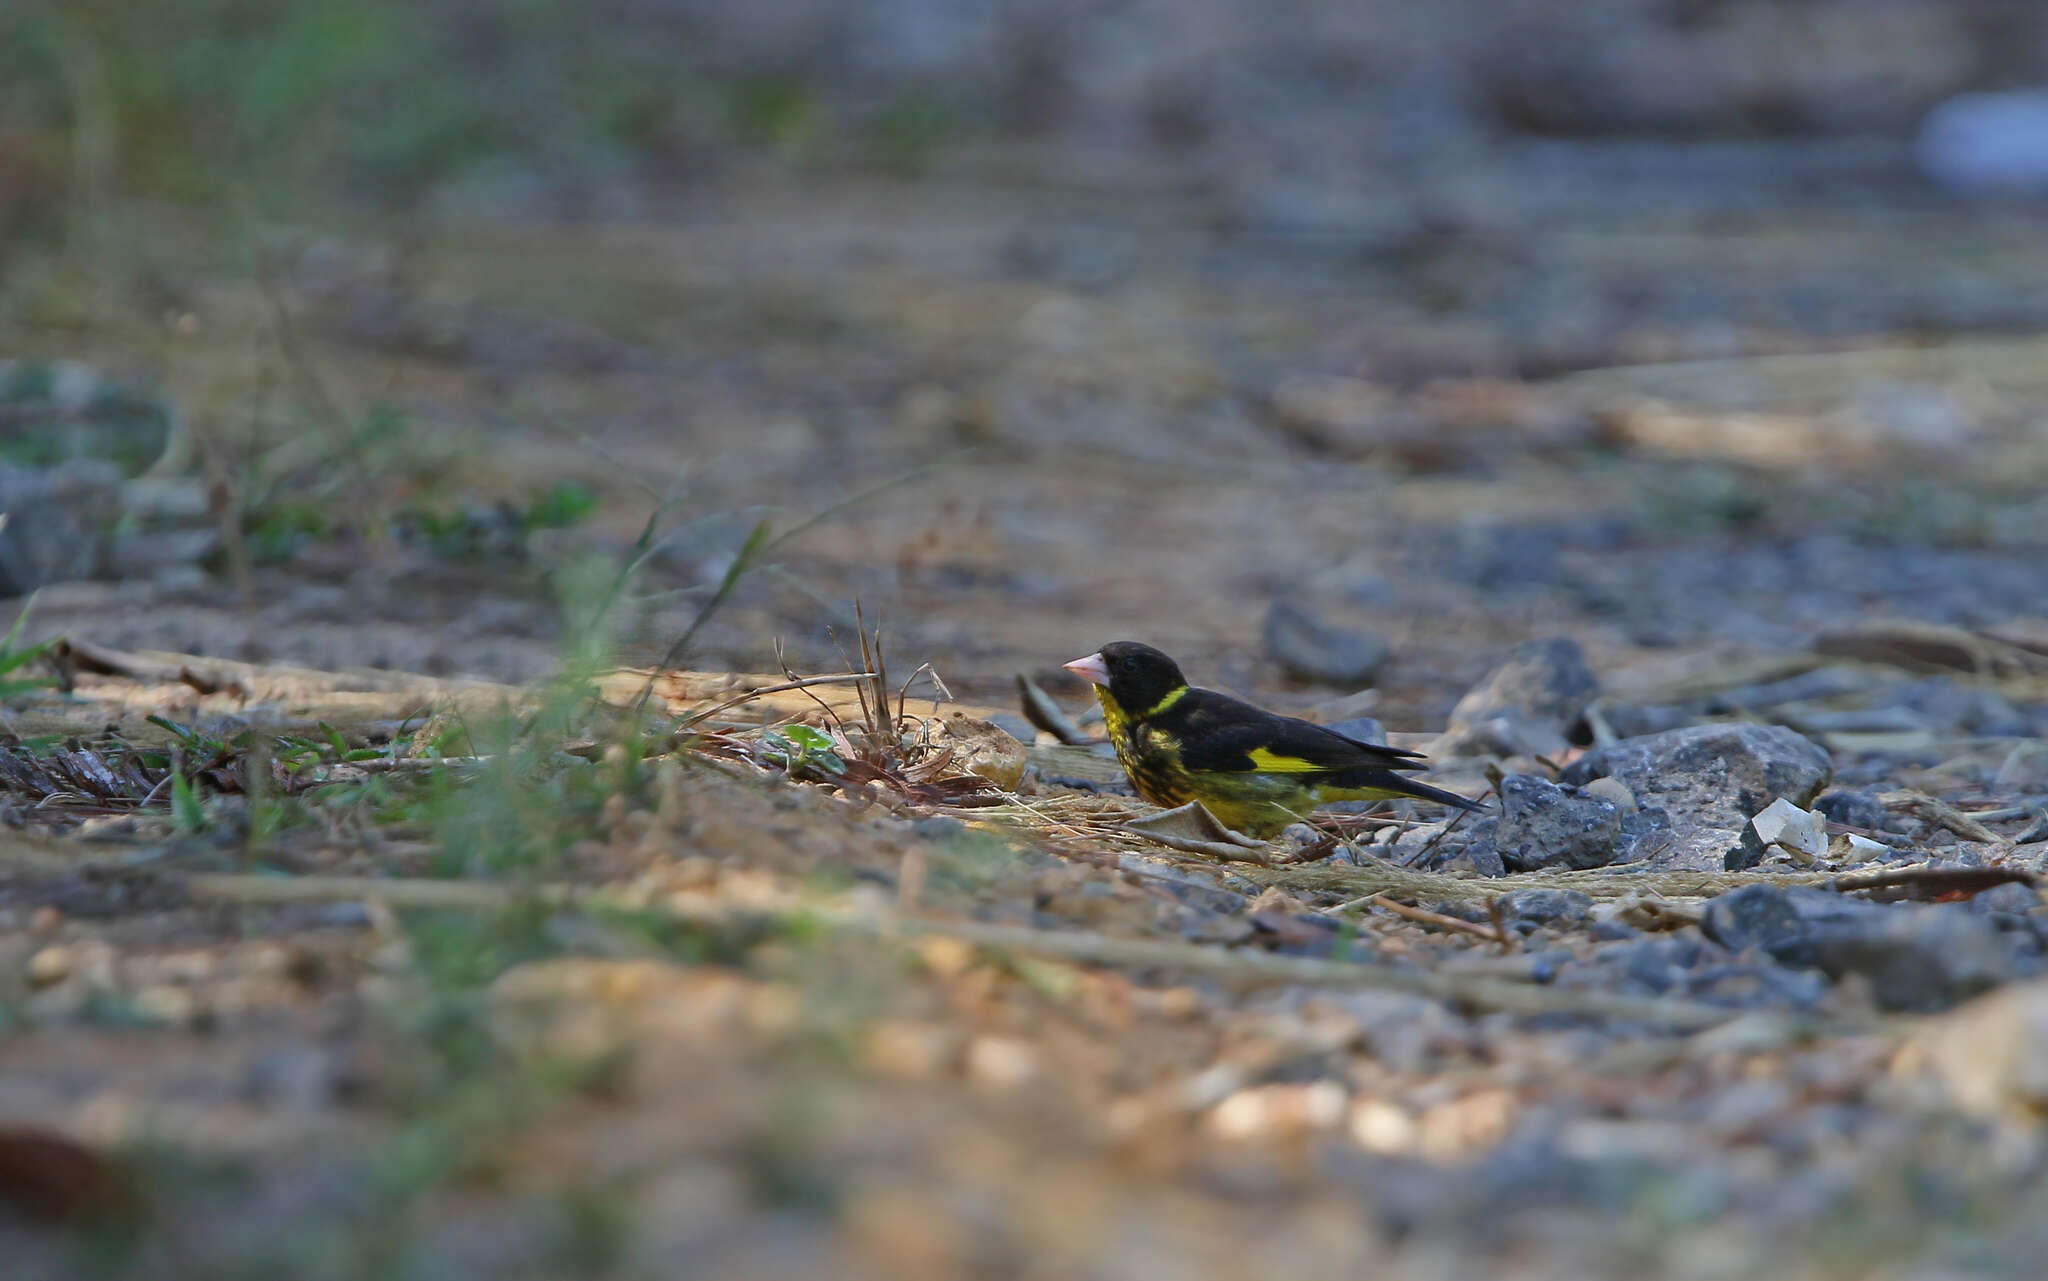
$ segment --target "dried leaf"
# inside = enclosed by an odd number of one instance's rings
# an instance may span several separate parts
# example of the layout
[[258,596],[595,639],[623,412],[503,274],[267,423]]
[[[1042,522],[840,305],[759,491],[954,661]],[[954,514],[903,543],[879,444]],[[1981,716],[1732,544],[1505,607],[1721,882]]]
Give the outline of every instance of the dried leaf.
[[1168,847],[1224,860],[1270,864],[1266,846],[1227,827],[1196,800],[1184,805],[1140,818],[1123,825],[1122,830]]

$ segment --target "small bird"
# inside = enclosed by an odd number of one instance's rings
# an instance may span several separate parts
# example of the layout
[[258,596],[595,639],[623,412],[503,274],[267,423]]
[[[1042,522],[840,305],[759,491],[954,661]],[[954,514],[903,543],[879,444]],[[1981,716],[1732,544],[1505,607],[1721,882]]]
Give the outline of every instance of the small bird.
[[1272,713],[1219,692],[1190,687],[1174,660],[1154,647],[1121,640],[1064,666],[1093,683],[1117,757],[1140,797],[1168,808],[1197,800],[1225,825],[1251,836],[1267,838],[1319,805],[1344,800],[1414,797],[1474,811],[1482,808],[1471,800],[1397,774],[1425,767],[1418,753],[1356,740],[1307,721]]

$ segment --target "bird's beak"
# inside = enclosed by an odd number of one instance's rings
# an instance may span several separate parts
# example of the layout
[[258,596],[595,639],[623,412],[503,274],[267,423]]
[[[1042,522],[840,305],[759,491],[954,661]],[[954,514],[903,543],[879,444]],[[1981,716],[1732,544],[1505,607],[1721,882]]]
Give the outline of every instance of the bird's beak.
[[1065,664],[1065,669],[1098,686],[1109,686],[1110,680],[1107,665],[1101,654],[1097,652]]

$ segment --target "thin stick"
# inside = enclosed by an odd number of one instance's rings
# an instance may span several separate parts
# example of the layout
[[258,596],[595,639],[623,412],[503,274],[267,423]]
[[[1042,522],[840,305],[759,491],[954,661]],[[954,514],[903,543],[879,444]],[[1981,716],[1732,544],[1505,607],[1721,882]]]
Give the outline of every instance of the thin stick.
[[1487,908],[1491,921],[1498,936],[1502,954],[1509,954],[1513,951],[1500,903],[1500,896],[1494,895],[1487,900]]
[[1418,923],[1467,934],[1493,942],[1498,937],[1494,930],[1463,919],[1410,906],[1376,895],[1367,904],[1372,907],[1382,908],[1396,915]]
[[1429,840],[1416,855],[1404,862],[1403,866],[1412,867],[1424,860],[1472,811],[1466,810],[1459,810],[1434,837]]
[[774,545],[769,539],[770,523],[764,519],[755,525],[721,578],[716,590],[695,615],[682,634],[668,649],[650,672],[647,683],[633,706],[636,713],[644,708],[661,673],[676,666],[698,632],[725,602],[756,559]]
[[[850,936],[894,940],[949,936],[975,946],[1083,963],[1204,973],[1244,985],[1287,985],[1401,991],[1451,1003],[1465,1009],[1527,1015],[1564,1014],[1625,1020],[1679,1029],[1708,1028],[1746,1016],[1744,1010],[1664,998],[1649,999],[1538,985],[1520,980],[1454,974],[1359,960],[1336,961],[1175,941],[1114,937],[1088,931],[1043,930],[966,921],[949,921],[794,902],[781,911],[739,910],[720,904],[692,907],[671,900],[656,904],[620,903],[615,895],[558,884],[518,888],[476,882],[342,877],[293,877],[218,874],[192,876],[182,881],[188,897],[196,900],[254,905],[373,900],[398,908],[497,910],[533,901],[566,907],[613,905],[651,911],[703,924],[737,926],[783,917],[821,923]],[[1798,1024],[1818,1030],[1870,1030],[1870,1021],[1813,1019]]]
[[831,684],[856,684],[871,679],[873,672],[834,674],[805,678],[759,687],[694,714],[678,723],[676,730],[686,729],[722,712],[754,700],[765,695]]

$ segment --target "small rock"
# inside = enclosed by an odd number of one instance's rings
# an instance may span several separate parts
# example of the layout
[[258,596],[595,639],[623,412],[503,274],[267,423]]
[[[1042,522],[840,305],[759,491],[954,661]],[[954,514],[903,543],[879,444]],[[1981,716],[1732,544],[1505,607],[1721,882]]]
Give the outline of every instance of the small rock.
[[1636,813],[1638,807],[1633,793],[1619,780],[1610,777],[1596,779],[1579,789],[1584,795],[1608,800],[1624,816]]
[[1582,869],[1604,866],[1617,859],[1622,832],[1622,813],[1611,800],[1560,787],[1533,775],[1509,775],[1498,785],[1503,809],[1493,842],[1508,870],[1528,871],[1557,866]]
[[1356,741],[1380,745],[1386,745],[1386,736],[1382,723],[1374,717],[1360,716],[1325,724],[1326,729]]
[[1752,885],[1717,897],[1708,905],[1702,929],[1709,937],[1734,951],[1756,947],[1786,966],[1819,969],[1835,980],[1851,973],[1864,975],[1877,1002],[1886,1009],[1922,1012],[1943,1009],[2012,977],[2013,959],[1992,922],[1959,906],[1886,907],[1815,889]]
[[1038,1052],[1030,1042],[1019,1038],[983,1034],[973,1040],[966,1053],[966,1068],[969,1079],[976,1086],[996,1092],[1005,1092],[1017,1089],[1031,1082],[1039,1073]]
[[2041,905],[2041,897],[2033,886],[2010,881],[1974,895],[1967,900],[1968,909],[1975,914],[1986,916],[2002,927],[2027,928],[2028,914]]
[[1878,1004],[1889,1010],[1920,1012],[1940,1011],[2013,977],[2014,958],[2002,942],[1995,924],[1984,918],[1970,915],[1960,904],[1879,910],[1880,916],[1824,928],[1815,933],[1814,945],[1820,969],[1834,979],[1851,972],[1866,975]]
[[1606,776],[1625,784],[1637,800],[1645,830],[1664,829],[1671,839],[1645,863],[1651,869],[1724,870],[1741,859],[1738,842],[1750,817],[1781,796],[1802,807],[1811,802],[1832,775],[1831,761],[1826,750],[1784,727],[1749,724],[1702,725],[1620,742],[1590,752],[1563,770],[1562,783],[1580,787]]
[[1930,111],[1919,129],[1914,148],[1917,164],[1930,179],[1954,192],[1969,195],[2048,193],[2048,89],[2033,88],[1991,93],[1964,93],[1943,101]]
[[1304,1083],[1280,1083],[1239,1089],[1221,1101],[1209,1114],[1208,1126],[1216,1136],[1227,1141],[1246,1141],[1334,1128],[1344,1120],[1349,1100],[1345,1088],[1336,1081],[1325,1079]]
[[1505,662],[1465,694],[1451,712],[1448,728],[1430,749],[1430,756],[1514,755],[1556,755],[1568,746],[1564,731],[1578,720],[1599,687],[1577,643],[1563,637],[1526,643],[1515,650]]
[[[1689,726],[1697,721],[1698,715],[1694,709],[1682,706],[1603,702],[1597,709],[1599,719],[1616,738],[1621,739],[1644,736]],[[1592,708],[1574,728],[1573,740],[1583,742],[1594,741],[1592,726]]]
[[113,464],[78,459],[45,469],[0,465],[0,508],[9,518],[0,531],[0,594],[19,596],[50,583],[91,578],[105,556],[108,531],[121,514],[119,499],[120,472]]
[[921,838],[940,843],[950,842],[966,836],[970,830],[966,824],[957,819],[942,815],[934,815],[914,820],[910,825],[911,831]]
[[1873,793],[1844,790],[1832,790],[1822,794],[1813,802],[1813,808],[1821,813],[1828,821],[1872,831],[1886,831],[1890,816],[1883,802]]
[[[1734,952],[1758,947],[1776,959],[1790,965],[1811,966],[1815,961],[1806,937],[1806,922],[1795,899],[1785,890],[1769,885],[1750,885],[1717,896],[1708,903],[1701,930],[1710,938]],[[1829,894],[1825,896],[1839,905],[1841,896]]]
[[1021,780],[1026,762],[1025,746],[1015,737],[990,722],[956,713],[941,723],[936,739],[939,746],[952,748],[955,762],[970,772],[1005,790],[1013,790]]
[[39,988],[54,986],[69,977],[74,968],[74,958],[71,949],[61,944],[41,948],[31,956],[27,966],[26,975],[31,986]]
[[1365,1150],[1382,1155],[1404,1155],[1416,1146],[1417,1128],[1412,1117],[1397,1105],[1380,1099],[1363,1098],[1352,1105],[1347,1124],[1352,1140]]
[[1497,877],[1505,875],[1508,870],[1496,845],[1499,816],[1489,815],[1461,827],[1437,847],[1425,864],[1421,865],[1423,870],[1481,877]]
[[1349,687],[1370,685],[1391,654],[1391,645],[1379,636],[1326,623],[1289,602],[1276,602],[1269,609],[1261,632],[1267,654],[1290,676],[1299,680]]
[[1576,891],[1548,889],[1517,890],[1499,897],[1498,905],[1504,918],[1512,925],[1533,927],[1544,924],[1559,923],[1570,925],[1582,924],[1590,918],[1593,901],[1589,895]]
[[1753,817],[1745,833],[1745,839],[1753,838],[1760,857],[1776,847],[1792,855],[1795,861],[1804,865],[1825,854],[1828,847],[1827,820],[1822,813],[1802,809],[1781,797]]

